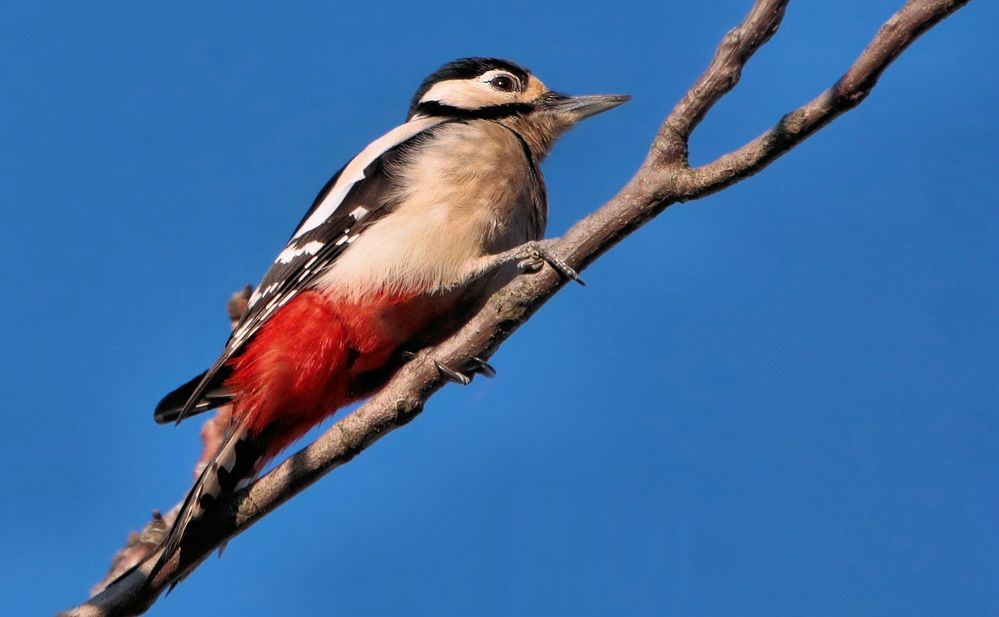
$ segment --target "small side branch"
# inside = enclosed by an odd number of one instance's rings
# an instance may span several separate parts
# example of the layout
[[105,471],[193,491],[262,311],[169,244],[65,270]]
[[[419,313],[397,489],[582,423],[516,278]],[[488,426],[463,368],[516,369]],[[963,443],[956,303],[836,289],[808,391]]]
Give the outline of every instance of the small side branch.
[[[788,0],[757,0],[743,22],[724,37],[707,69],[664,121],[645,161],[625,187],[613,199],[572,227],[557,244],[557,252],[573,269],[580,270],[627,235],[673,203],[700,198],[753,175],[837,117],[865,99],[887,66],[918,36],[966,4],[969,0],[910,0],[890,18],[839,81],[806,105],[784,116],[776,126],[740,148],[696,169],[687,164],[688,141],[693,130],[715,103],[735,86],[748,59],[778,30]],[[455,367],[465,364],[471,357],[488,358],[497,347],[566,283],[549,268],[537,274],[520,276],[502,289],[453,337],[402,367],[385,388],[356,411],[337,422],[319,438],[223,505],[236,516],[216,517],[214,530],[216,546],[228,541],[330,471],[347,462],[389,432],[419,415],[427,399],[446,382],[430,357]],[[141,567],[65,614],[98,617],[134,615],[144,612],[170,584],[186,575],[173,561],[162,568],[152,581]],[[149,542],[128,554],[128,560],[147,553],[156,543]]]
[[941,0],[929,2],[910,0],[885,23],[873,39],[842,77],[832,86],[808,103],[782,117],[776,125],[739,149],[695,170],[686,189],[692,198],[715,192],[756,173],[842,114],[860,104],[868,96],[887,67],[921,34],[966,4],[970,0]]
[[789,0],[762,0],[755,3],[743,22],[728,32],[720,43],[708,67],[676,105],[661,126],[654,146],[650,152],[652,164],[665,167],[688,166],[688,141],[692,132],[715,103],[735,87],[741,77],[742,70],[752,55],[775,34],[782,20]]

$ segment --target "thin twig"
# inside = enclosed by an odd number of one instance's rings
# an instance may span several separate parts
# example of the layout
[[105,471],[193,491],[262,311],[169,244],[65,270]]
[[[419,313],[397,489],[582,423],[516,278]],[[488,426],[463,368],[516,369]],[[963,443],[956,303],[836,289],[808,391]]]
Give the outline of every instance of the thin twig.
[[[626,186],[610,201],[572,227],[558,244],[560,255],[579,271],[635,229],[673,203],[700,198],[753,175],[844,112],[859,104],[869,93],[886,67],[919,35],[964,5],[969,0],[911,0],[889,19],[841,79],[813,101],[784,116],[776,126],[739,149],[695,170],[687,166],[687,144],[691,133],[713,104],[734,87],[749,57],[773,35],[780,23],[788,0],[757,0],[744,21],[725,36],[708,68],[665,120],[650,150],[649,156]],[[565,283],[550,268],[539,273],[518,277],[502,289],[454,336],[405,365],[376,396],[245,490],[236,494],[229,503],[231,516],[217,515],[213,520],[216,546],[228,541],[330,471],[346,463],[384,435],[419,415],[427,399],[446,382],[432,360],[460,366],[473,356],[486,358]],[[93,617],[135,615],[145,611],[167,586],[190,572],[179,571],[176,559],[166,564],[152,581],[146,578],[148,563],[66,614]]]

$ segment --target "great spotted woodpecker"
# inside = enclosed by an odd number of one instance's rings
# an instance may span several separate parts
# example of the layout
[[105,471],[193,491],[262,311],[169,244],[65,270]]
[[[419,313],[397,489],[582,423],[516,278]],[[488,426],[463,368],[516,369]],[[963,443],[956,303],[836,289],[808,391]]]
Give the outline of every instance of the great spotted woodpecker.
[[[370,143],[326,184],[260,283],[219,358],[210,369],[166,396],[154,411],[157,422],[174,422],[229,402],[233,407],[231,425],[225,438],[187,496],[152,573],[180,552],[181,568],[203,550],[186,550],[201,541],[197,521],[217,501],[254,477],[267,461],[337,409],[373,393],[405,362],[406,354],[447,338],[489,294],[516,274],[515,264],[533,269],[547,262],[568,277],[576,274],[550,254],[548,242],[542,240],[547,214],[546,192],[539,166],[558,137],[578,121],[621,104],[630,97],[617,95],[567,96],[551,91],[526,69],[504,59],[468,58],[448,63],[424,80],[411,101],[406,122]],[[450,377],[463,380],[463,373],[441,366]]]

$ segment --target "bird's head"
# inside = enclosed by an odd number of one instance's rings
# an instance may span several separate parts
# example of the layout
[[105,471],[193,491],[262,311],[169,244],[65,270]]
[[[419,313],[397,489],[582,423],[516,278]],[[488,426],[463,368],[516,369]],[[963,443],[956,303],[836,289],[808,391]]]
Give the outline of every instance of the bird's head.
[[528,70],[510,61],[493,58],[465,58],[448,63],[424,80],[414,96],[409,109],[408,119],[420,116],[442,116],[470,119],[480,118],[497,121],[516,131],[527,143],[535,156],[540,159],[546,155],[557,138],[579,121],[622,104],[631,98],[626,95],[601,95],[569,96],[550,90]]

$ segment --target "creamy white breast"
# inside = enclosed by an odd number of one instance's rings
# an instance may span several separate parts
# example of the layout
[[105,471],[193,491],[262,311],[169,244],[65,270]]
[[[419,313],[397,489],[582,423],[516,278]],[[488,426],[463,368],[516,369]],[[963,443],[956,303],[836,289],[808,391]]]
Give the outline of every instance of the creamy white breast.
[[425,293],[455,288],[474,277],[488,261],[485,257],[514,247],[531,239],[532,217],[536,218],[537,182],[520,141],[509,129],[488,121],[479,120],[466,123],[454,123],[440,128],[424,143],[416,147],[397,168],[387,172],[399,175],[398,205],[393,212],[363,231],[320,280],[320,288],[332,294],[357,298],[373,291]]

